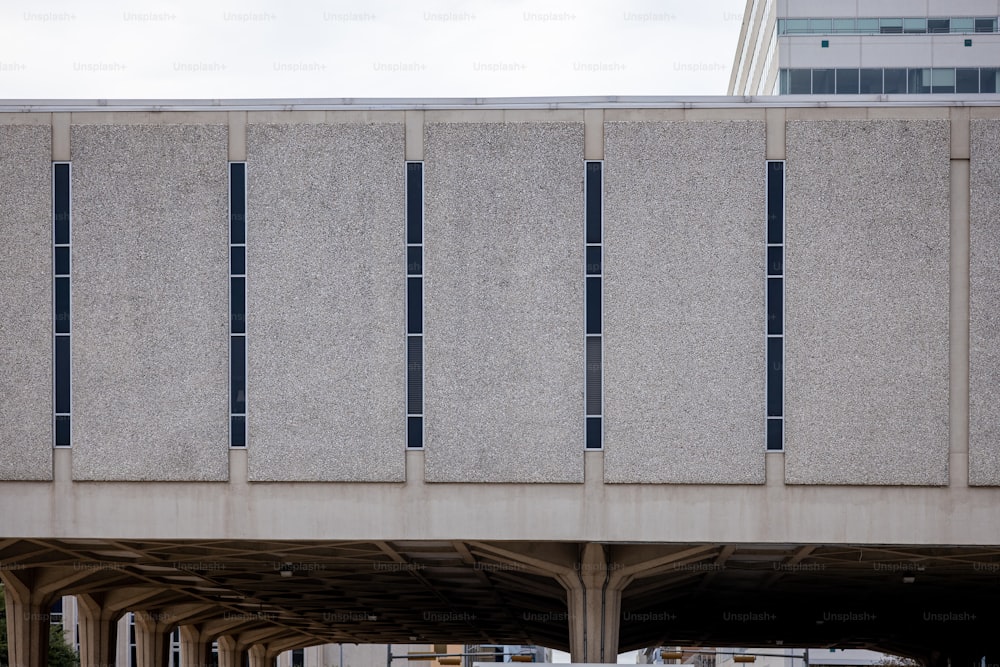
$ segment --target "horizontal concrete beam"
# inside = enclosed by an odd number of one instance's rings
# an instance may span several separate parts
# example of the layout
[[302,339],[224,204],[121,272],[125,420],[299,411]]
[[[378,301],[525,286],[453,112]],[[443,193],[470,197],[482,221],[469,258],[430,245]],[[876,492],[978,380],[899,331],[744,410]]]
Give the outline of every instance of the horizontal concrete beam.
[[[0,506],[19,508],[0,515],[0,535],[24,538],[272,539],[471,540],[527,540],[618,542],[835,543],[930,545],[1000,545],[1000,488],[694,485],[584,484],[431,484],[412,478],[408,483],[250,483],[236,473],[230,482],[176,483],[30,482],[0,483]],[[247,453],[233,451],[231,466]]]

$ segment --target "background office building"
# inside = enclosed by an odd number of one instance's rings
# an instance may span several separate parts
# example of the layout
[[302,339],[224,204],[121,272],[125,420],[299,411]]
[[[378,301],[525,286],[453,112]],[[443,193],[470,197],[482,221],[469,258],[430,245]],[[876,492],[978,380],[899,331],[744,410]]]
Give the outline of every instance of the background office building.
[[927,97],[915,104],[721,99],[306,100],[12,103],[0,106],[0,579],[4,583],[12,666],[43,667],[51,607],[62,596],[75,596],[82,667],[110,664],[123,641],[138,667],[205,665],[267,667],[327,644],[532,645],[570,651],[575,662],[613,662],[619,653],[651,646],[817,646],[901,652],[934,666],[1000,663],[995,632],[1000,620],[1000,260],[1000,102]]
[[841,94],[973,94],[998,92],[998,73],[1000,69],[1000,35],[997,28],[1000,9],[996,0],[860,0],[856,2],[829,2],[822,0],[748,0],[728,90],[730,95]]

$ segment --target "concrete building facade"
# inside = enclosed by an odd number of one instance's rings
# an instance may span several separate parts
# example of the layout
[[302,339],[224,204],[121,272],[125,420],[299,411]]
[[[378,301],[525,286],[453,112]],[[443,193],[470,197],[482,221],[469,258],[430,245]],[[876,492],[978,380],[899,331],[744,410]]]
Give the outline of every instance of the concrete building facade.
[[333,642],[531,644],[571,650],[575,661],[613,661],[618,652],[653,645],[826,645],[893,650],[940,665],[991,656],[1000,555],[1000,432],[996,201],[1000,200],[1000,104],[961,98],[873,105],[864,102],[775,104],[726,99],[634,99],[7,103],[0,110],[0,313],[0,577],[5,583],[13,665],[38,667],[46,637],[40,619],[60,594],[80,599],[82,665],[107,664],[121,614],[137,611],[137,662],[163,666],[171,632],[179,627],[184,667],[206,663],[207,647],[219,643],[219,665],[268,665],[287,649]]
[[997,27],[1000,8],[995,0],[863,0],[827,3],[821,0],[748,0],[728,90],[729,95],[842,94],[892,95],[903,94],[996,94],[1000,67],[1000,34]]

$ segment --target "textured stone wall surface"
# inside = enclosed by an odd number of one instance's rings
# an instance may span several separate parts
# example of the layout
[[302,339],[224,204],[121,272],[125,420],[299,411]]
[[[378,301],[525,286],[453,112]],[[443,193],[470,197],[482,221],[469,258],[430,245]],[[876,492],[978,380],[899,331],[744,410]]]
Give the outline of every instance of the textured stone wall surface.
[[52,480],[52,388],[53,356],[51,150],[49,125],[0,124],[0,203],[0,401],[0,480]]
[[72,366],[73,370],[73,477],[79,480],[225,480],[228,476],[228,243],[227,128],[223,125],[107,125],[72,126],[73,190]]
[[971,193],[970,230],[970,408],[969,483],[976,486],[1000,485],[1000,288],[1000,168],[1000,120],[984,120],[971,121],[970,189]]
[[764,482],[764,322],[765,125],[759,121],[721,121],[717,122],[608,122],[605,129],[606,168],[604,241],[605,481],[616,483],[728,483],[759,484]]
[[431,482],[582,482],[584,434],[584,356],[583,123],[428,123],[425,130],[425,413],[426,477]]
[[248,456],[251,481],[403,481],[405,477],[405,339],[404,132],[402,123],[249,124],[247,142],[248,203],[247,242]]
[[797,484],[945,485],[948,481],[950,127],[947,120],[792,121],[787,126],[787,192],[785,370],[786,482]]

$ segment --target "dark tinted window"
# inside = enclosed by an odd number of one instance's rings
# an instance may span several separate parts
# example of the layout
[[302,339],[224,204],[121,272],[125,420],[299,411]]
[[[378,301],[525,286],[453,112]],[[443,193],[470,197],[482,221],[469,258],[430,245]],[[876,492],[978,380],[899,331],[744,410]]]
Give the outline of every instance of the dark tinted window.
[[783,421],[780,419],[767,419],[767,450],[774,451],[780,451],[783,447],[783,439],[782,435],[783,427]]
[[782,376],[783,364],[782,360],[783,340],[779,338],[767,338],[767,416],[782,416],[782,400],[783,396],[782,385]]
[[419,448],[423,447],[422,435],[423,433],[423,419],[420,417],[407,417],[407,447],[414,448]]
[[231,333],[245,333],[245,278],[239,277],[233,277],[231,280]]
[[980,93],[997,93],[997,68],[980,68]]
[[600,246],[590,246],[586,248],[586,273],[589,275],[599,275],[602,271],[602,250]]
[[70,251],[69,247],[56,247],[54,250],[54,261],[55,275],[60,276],[68,276],[70,272]]
[[406,197],[407,243],[416,244],[422,243],[423,190],[423,163],[406,163]]
[[602,187],[602,166],[600,162],[586,162],[586,243],[601,243]]
[[767,330],[768,334],[778,335],[782,334],[783,324],[783,280],[780,278],[769,278],[767,282],[767,319],[768,317]]
[[883,74],[881,69],[861,69],[859,80],[859,92],[862,94],[882,94],[882,78]]
[[55,313],[55,333],[70,333],[70,279],[66,277],[55,278],[55,293],[54,297]]
[[407,248],[407,275],[422,275],[422,246],[412,246]]
[[783,247],[769,247],[767,250],[767,274],[773,276],[779,276],[783,275]]
[[231,336],[231,413],[242,414],[246,413],[246,338],[242,336]]
[[602,342],[599,336],[592,336],[586,338],[586,367],[585,371],[586,391],[586,414],[596,416],[602,415]]
[[788,77],[789,83],[788,90],[789,94],[811,94],[811,70],[807,69],[800,69],[798,70],[788,70]]
[[422,365],[423,355],[423,340],[421,336],[408,336],[407,341],[407,413],[412,414],[421,414],[423,410],[423,369]]
[[245,173],[246,164],[242,163],[230,163],[230,205],[231,243],[240,244],[245,243],[246,182]]
[[834,94],[835,90],[835,71],[832,69],[813,69],[813,94]]
[[245,246],[231,246],[231,274],[236,275],[245,275]]
[[54,227],[54,243],[59,244],[70,244],[70,165],[64,163],[54,164],[54,200],[53,205]]
[[63,415],[55,416],[55,446],[62,447],[66,447],[71,446],[71,421],[70,417]]
[[601,278],[589,277],[586,280],[586,334],[601,334]]
[[767,244],[779,244],[783,243],[784,222],[783,218],[784,208],[784,164],[780,162],[769,162],[767,174],[767,214],[768,218],[767,235]]
[[836,90],[837,94],[859,94],[859,69],[836,69]]
[[246,417],[242,415],[233,415],[231,418],[231,446],[236,447],[246,447]]
[[884,70],[884,94],[903,94],[907,93],[906,69],[887,69]]
[[407,293],[407,333],[416,334],[422,333],[422,282],[421,278],[407,278],[407,284],[408,288]]
[[980,74],[978,68],[958,68],[956,71],[956,93],[979,93],[979,80]]
[[908,83],[907,92],[911,94],[917,94],[930,93],[930,81],[928,80],[930,70],[918,68],[908,70]]
[[927,24],[927,32],[932,33],[946,33],[950,32],[950,19],[928,19]]
[[70,384],[71,380],[70,369],[70,351],[71,347],[70,336],[56,336],[54,341],[55,353],[54,373],[55,377],[55,389],[54,393],[55,405],[55,412],[61,414],[68,414],[70,410]]
[[586,420],[586,443],[585,445],[587,449],[600,449],[602,446],[602,421],[600,417],[588,417]]

